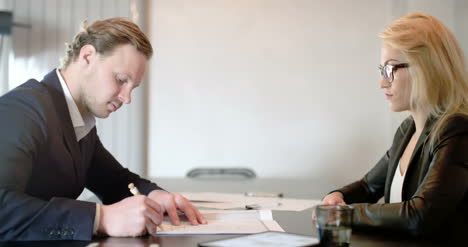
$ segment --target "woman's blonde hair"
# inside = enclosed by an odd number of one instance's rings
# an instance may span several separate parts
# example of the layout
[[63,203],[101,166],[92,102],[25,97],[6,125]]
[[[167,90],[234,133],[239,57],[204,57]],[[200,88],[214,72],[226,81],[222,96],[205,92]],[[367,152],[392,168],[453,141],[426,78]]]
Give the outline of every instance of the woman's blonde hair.
[[438,20],[432,16],[421,12],[413,12],[393,22],[379,35],[383,40],[384,43],[402,52],[407,59],[410,66],[408,68],[411,80],[411,93],[410,104],[412,110],[421,110],[429,113],[429,117],[434,117],[437,119],[431,131],[430,143],[432,147],[435,142],[440,136],[442,130],[450,117],[456,114],[468,115],[468,71],[463,53],[456,39],[450,30]]
[[60,69],[66,69],[71,62],[76,60],[79,55],[81,48],[86,45],[92,45],[98,53],[104,56],[111,54],[114,49],[118,46],[126,44],[130,44],[149,59],[153,55],[153,50],[150,42],[146,35],[141,31],[139,27],[127,18],[119,17],[96,21],[89,27],[86,20],[81,23],[81,31],[75,35],[71,43],[66,43],[66,50],[65,55],[62,59]]

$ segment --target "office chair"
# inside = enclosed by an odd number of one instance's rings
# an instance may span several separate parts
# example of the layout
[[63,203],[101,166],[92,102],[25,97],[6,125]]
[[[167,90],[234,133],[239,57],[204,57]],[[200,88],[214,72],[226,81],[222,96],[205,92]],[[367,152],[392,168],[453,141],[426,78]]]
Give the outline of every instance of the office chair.
[[240,180],[247,179],[254,179],[256,176],[255,172],[252,169],[248,168],[237,167],[231,168],[207,167],[202,167],[200,168],[194,168],[189,171],[186,176],[189,178],[198,179],[242,179]]

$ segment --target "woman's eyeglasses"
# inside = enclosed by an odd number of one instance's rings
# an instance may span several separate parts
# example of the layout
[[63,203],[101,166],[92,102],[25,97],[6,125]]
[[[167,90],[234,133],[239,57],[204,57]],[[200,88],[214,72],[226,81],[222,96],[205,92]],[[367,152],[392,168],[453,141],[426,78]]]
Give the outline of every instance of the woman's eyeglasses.
[[400,68],[405,68],[409,67],[409,64],[407,63],[403,63],[399,64],[394,64],[396,65],[391,64],[387,64],[384,66],[380,65],[379,68],[380,73],[382,77],[386,79],[389,83],[392,83],[394,79],[394,73]]

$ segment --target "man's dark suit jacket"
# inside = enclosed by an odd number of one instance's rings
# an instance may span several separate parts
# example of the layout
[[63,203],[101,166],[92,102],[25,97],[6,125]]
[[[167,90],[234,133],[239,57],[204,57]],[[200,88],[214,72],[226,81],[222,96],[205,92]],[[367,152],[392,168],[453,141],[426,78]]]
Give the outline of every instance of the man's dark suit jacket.
[[0,97],[0,241],[13,240],[60,240],[64,239],[87,240],[92,238],[94,220],[96,207],[94,203],[75,200],[86,187],[97,195],[104,204],[114,203],[130,195],[127,185],[132,181],[145,195],[159,187],[122,167],[116,159],[104,148],[97,135],[95,128],[78,143],[76,137],[63,91],[55,70],[45,76],[43,81],[30,80]]
[[[427,120],[422,133],[416,145],[404,178],[401,203],[389,203],[391,184],[400,159],[415,130],[414,121],[410,118],[403,122],[396,133],[391,147],[377,164],[360,180],[338,190],[344,194],[345,203],[354,203],[355,209],[353,229],[379,229],[391,232],[405,232],[411,235],[430,237],[438,237],[456,239],[461,236],[466,238],[468,226],[468,117],[458,115],[450,118],[440,137],[432,147],[429,143],[430,132],[436,121],[432,118]],[[375,204],[383,195],[385,200],[384,204]]]

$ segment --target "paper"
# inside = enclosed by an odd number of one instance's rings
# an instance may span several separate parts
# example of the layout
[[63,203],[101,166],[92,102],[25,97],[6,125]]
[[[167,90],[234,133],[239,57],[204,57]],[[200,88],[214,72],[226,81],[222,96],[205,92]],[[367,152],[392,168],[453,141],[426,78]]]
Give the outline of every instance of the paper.
[[244,210],[240,211],[208,210],[200,210],[209,224],[203,224],[195,226],[190,224],[190,222],[186,220],[181,221],[181,225],[177,226],[171,224],[169,219],[167,217],[161,225],[164,230],[157,232],[157,235],[168,235],[189,234],[193,235],[204,234],[244,234],[257,233],[267,231],[276,231],[285,232],[276,221],[274,221],[270,210]]
[[181,192],[182,195],[191,201],[195,206],[216,209],[243,209],[247,205],[257,204],[264,205],[263,209],[289,211],[302,211],[320,204],[320,200],[291,199],[287,198],[258,197],[252,197],[241,194],[224,193],[206,192],[197,193],[195,192]]

